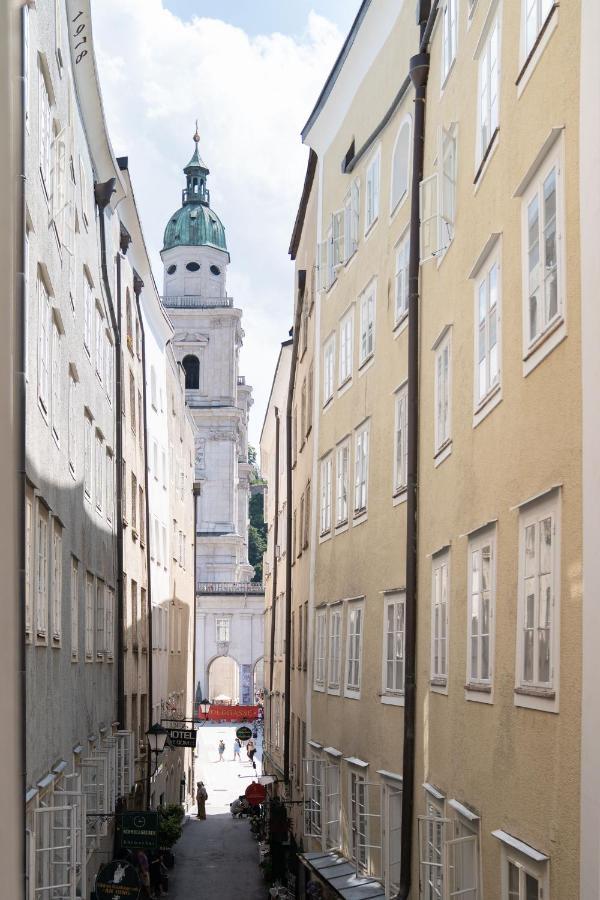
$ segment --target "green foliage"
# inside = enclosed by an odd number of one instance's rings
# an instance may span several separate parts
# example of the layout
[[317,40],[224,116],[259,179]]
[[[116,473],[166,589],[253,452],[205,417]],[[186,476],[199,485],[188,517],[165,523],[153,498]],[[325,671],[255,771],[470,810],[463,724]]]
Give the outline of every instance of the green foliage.
[[249,504],[249,512],[250,522],[248,536],[248,551],[250,563],[254,566],[255,570],[253,581],[261,583],[263,580],[263,555],[266,549],[267,543],[267,527],[264,521],[264,493],[260,491],[251,496]]
[[182,832],[182,823],[184,815],[183,808],[176,803],[160,809],[159,826],[159,847],[169,849],[180,839]]

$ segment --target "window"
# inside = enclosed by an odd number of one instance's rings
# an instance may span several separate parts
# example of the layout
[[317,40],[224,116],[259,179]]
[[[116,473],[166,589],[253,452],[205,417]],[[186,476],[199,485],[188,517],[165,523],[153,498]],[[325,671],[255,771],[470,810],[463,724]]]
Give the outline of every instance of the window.
[[51,616],[52,640],[54,644],[60,643],[61,639],[62,601],[62,525],[54,518],[52,528],[52,576],[51,595],[52,599]]
[[138,409],[138,423],[139,445],[142,452],[144,448],[144,425],[143,406],[142,395],[140,390],[137,391]]
[[332,263],[334,270],[345,262],[346,257],[345,252],[345,217],[344,210],[336,211],[332,216],[331,236],[332,248]]
[[375,286],[373,285],[363,293],[360,303],[360,341],[359,364],[361,366],[371,357],[374,351],[375,306]]
[[112,523],[114,516],[114,458],[111,450],[107,448],[106,455],[106,476],[105,480],[106,488],[106,515],[108,523]]
[[103,490],[103,484],[104,464],[105,466],[103,439],[101,434],[97,429],[96,433],[95,452],[95,501],[97,510],[101,512],[103,508],[104,493]]
[[36,555],[36,631],[38,638],[45,639],[47,635],[48,621],[48,572],[49,516],[48,511],[44,505],[38,501],[35,549]]
[[83,279],[84,301],[84,327],[83,334],[84,346],[89,356],[90,355],[92,342],[92,320],[94,304],[92,287],[85,273]]
[[331,453],[326,459],[321,461],[321,494],[320,517],[320,527],[321,535],[327,534],[331,528],[331,493],[332,471],[332,458]]
[[441,137],[441,153],[442,165],[441,169],[442,185],[440,196],[441,203],[440,212],[440,223],[441,229],[440,248],[446,250],[453,238],[456,218],[456,183],[457,145],[456,128],[453,126],[448,129],[442,128]]
[[136,392],[135,379],[132,371],[130,369],[129,374],[129,399],[130,425],[132,433],[136,434]]
[[77,398],[78,394],[77,389],[77,382],[74,376],[73,367],[69,367],[68,400],[68,457],[69,467],[72,473],[76,474],[77,440],[77,425],[78,421]]
[[554,493],[541,501],[530,505],[521,511],[519,522],[519,620],[518,647],[518,685],[521,690],[539,690],[552,693],[555,687],[554,668],[558,661],[558,633],[556,624],[558,620],[559,548],[557,529],[559,506],[558,496]]
[[333,396],[334,384],[335,354],[335,335],[333,335],[324,343],[323,357],[324,367],[323,390],[323,405],[325,406]]
[[350,800],[350,817],[351,857],[356,863],[358,871],[365,872],[367,865],[367,830],[368,824],[366,794],[366,786],[364,776],[352,771],[349,778]]
[[97,578],[96,586],[96,658],[103,658],[105,647],[105,589],[104,582]]
[[306,434],[306,416],[307,392],[306,377],[303,381],[301,389],[300,429],[300,448],[304,445]]
[[132,531],[137,532],[137,518],[138,496],[138,490],[137,479],[133,471],[131,474],[131,523]]
[[448,667],[448,571],[449,557],[447,552],[435,557],[432,564],[431,662],[431,675],[432,683],[445,685],[447,683]]
[[407,487],[407,438],[408,434],[407,423],[408,397],[408,385],[404,385],[395,392],[395,434],[394,441],[395,445],[394,462],[394,495],[399,494]]
[[52,431],[55,438],[58,442],[60,438],[61,393],[62,377],[62,359],[61,336],[57,319],[54,315],[52,318],[52,356],[51,379],[52,407]]
[[85,593],[85,652],[86,660],[92,660],[94,648],[94,631],[95,623],[94,614],[95,610],[94,597],[94,580],[93,576],[90,572],[86,572]]
[[46,195],[50,196],[51,186],[52,160],[53,131],[52,126],[51,101],[48,87],[44,73],[40,66],[38,74],[39,108],[39,147],[40,169],[43,185]]
[[185,375],[185,390],[199,390],[200,369],[200,365],[198,357],[194,355],[187,355],[181,360]]
[[326,669],[326,650],[327,636],[326,632],[327,620],[327,614],[325,610],[321,610],[316,612],[315,633],[315,687],[323,689],[325,685]]
[[530,54],[546,20],[552,11],[554,4],[554,0],[524,0],[525,30],[525,56]]
[[336,457],[336,526],[342,525],[348,521],[348,490],[349,470],[350,448],[349,442],[346,442],[337,448]]
[[426,805],[426,816],[419,819],[420,857],[421,881],[423,888],[423,900],[446,900],[447,895],[445,889],[444,844],[448,820],[443,817],[441,805],[439,805],[427,796]]
[[542,896],[541,887],[539,880],[522,866],[510,859],[507,863],[508,887],[507,900],[541,900]]
[[306,489],[306,498],[304,512],[304,536],[303,549],[307,549],[309,545],[309,536],[311,516],[311,484],[309,480]]
[[385,629],[384,638],[384,673],[383,686],[384,694],[393,695],[402,695],[404,691],[404,646],[405,624],[405,598],[404,594],[386,597],[384,625]]
[[525,321],[526,347],[532,347],[562,316],[561,274],[559,267],[561,263],[560,248],[561,235],[557,225],[562,213],[559,194],[559,166],[557,157],[553,157],[542,169],[524,196],[523,225],[525,268],[524,277],[527,295]]
[[50,397],[49,392],[52,321],[50,300],[47,289],[41,278],[38,279],[39,316],[38,371],[38,394],[41,405],[45,413],[49,412]]
[[347,695],[357,695],[360,691],[362,645],[362,627],[363,607],[358,605],[350,605],[348,615],[347,658],[347,667],[346,690]]
[[71,560],[70,604],[71,606],[71,657],[72,661],[77,661],[79,657],[79,561],[72,555]]
[[355,474],[354,511],[355,515],[359,514],[366,510],[367,506],[368,480],[368,472],[369,434],[368,425],[363,425],[357,431],[355,437]]
[[217,642],[230,642],[230,618],[216,618],[216,638]]
[[87,500],[91,502],[92,488],[92,419],[86,412],[84,415],[84,495]]
[[491,685],[493,668],[493,635],[495,600],[495,536],[493,530],[487,529],[484,533],[472,538],[469,543],[468,604],[468,660],[467,683],[478,685]]
[[339,849],[341,840],[340,828],[341,814],[340,777],[340,768],[339,763],[334,763],[325,766],[324,772],[325,776],[325,827],[326,831],[325,836],[327,849]]
[[191,272],[196,272],[200,270],[200,266],[197,262],[193,261],[186,264],[186,269]]
[[442,25],[443,29],[442,38],[442,83],[444,83],[449,73],[456,56],[457,40],[457,8],[458,0],[443,0],[442,11]]
[[392,163],[391,198],[390,207],[392,214],[408,193],[410,148],[410,118],[405,118],[401,125],[396,140],[393,152]]
[[129,289],[126,289],[126,336],[128,348],[133,356],[133,330],[132,307]]
[[156,369],[151,365],[150,381],[151,393],[151,404],[154,409],[157,410],[157,384]]
[[477,317],[475,359],[476,406],[482,403],[500,382],[500,364],[499,351],[500,339],[499,267],[496,260],[486,270],[476,288],[476,313]]
[[351,187],[346,196],[344,202],[344,243],[346,254],[346,260],[350,259],[356,251],[358,246],[359,224],[360,198],[360,182],[356,178],[352,183]]
[[307,427],[306,434],[307,438],[312,428],[313,414],[314,383],[314,374],[313,363],[311,362],[308,373],[307,380]]
[[106,625],[105,642],[106,656],[107,660],[112,660],[114,652],[114,611],[115,593],[112,587],[107,588],[105,597],[106,603]]
[[144,489],[140,484],[139,489],[139,522],[140,544],[145,546],[146,536],[146,515]]
[[408,314],[409,296],[409,253],[410,245],[408,232],[405,237],[401,240],[396,249],[395,284],[395,324],[397,324]]
[[88,226],[90,220],[89,213],[89,203],[88,182],[87,175],[83,161],[80,155],[79,160],[80,188],[81,196],[81,203],[82,217],[85,225]]
[[329,634],[328,685],[330,689],[339,689],[340,685],[341,663],[341,642],[342,612],[341,607],[330,610],[329,619]]
[[499,120],[499,26],[497,18],[490,27],[482,50],[479,59],[479,117],[477,141],[477,158],[481,163],[498,128]]
[[307,668],[308,644],[308,601],[306,601],[303,606],[303,628],[304,640],[301,645],[302,655],[302,668],[305,672]]
[[339,385],[342,386],[345,382],[351,378],[353,366],[353,333],[354,311],[350,310],[341,321],[340,326],[339,375]]
[[380,149],[376,153],[369,163],[366,172],[365,224],[365,235],[377,220],[379,213],[379,198],[380,176]]
[[[325,762],[318,758],[304,759],[304,836],[320,837],[322,833],[322,808],[323,778]],[[276,701],[280,698],[272,698]]]
[[95,344],[95,360],[96,372],[101,382],[103,381],[104,373],[104,343],[103,339],[105,331],[104,324],[104,316],[98,304],[96,304],[95,313],[96,321]]
[[449,328],[435,347],[435,452],[437,453],[445,447],[451,440],[451,333]]
[[114,387],[114,346],[107,330],[104,331],[104,346],[105,358],[104,362],[105,384],[106,392],[109,400],[112,404]]
[[[131,582],[131,614],[132,636],[132,646],[135,651],[139,648],[139,622],[140,618],[138,612],[138,586],[136,581],[132,579]],[[162,612],[159,608],[159,623],[158,627],[160,627]]]
[[28,485],[26,486],[25,507],[25,546],[24,550],[25,554],[25,631],[28,638],[31,638],[33,623],[32,621],[33,611],[32,607],[34,594],[34,575],[36,572],[34,569],[34,500],[32,488]]

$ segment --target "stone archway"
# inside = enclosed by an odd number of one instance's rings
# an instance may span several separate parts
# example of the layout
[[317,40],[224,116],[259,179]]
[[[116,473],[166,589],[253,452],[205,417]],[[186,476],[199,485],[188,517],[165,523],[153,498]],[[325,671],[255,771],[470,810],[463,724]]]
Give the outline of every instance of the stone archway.
[[255,699],[258,692],[262,691],[264,687],[264,657],[260,657],[254,664],[253,677],[253,695]]
[[211,702],[219,702],[218,698],[228,698],[224,702],[238,703],[240,687],[239,680],[239,667],[236,661],[230,656],[222,655],[214,658],[208,666],[208,697]]

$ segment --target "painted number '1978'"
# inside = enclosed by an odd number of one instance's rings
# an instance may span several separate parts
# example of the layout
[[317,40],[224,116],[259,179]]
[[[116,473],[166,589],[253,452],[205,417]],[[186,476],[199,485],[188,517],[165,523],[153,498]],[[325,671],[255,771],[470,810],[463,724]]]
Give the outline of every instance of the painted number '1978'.
[[[73,34],[73,40],[78,41],[74,46],[74,50],[75,52],[87,42],[87,38],[84,32],[86,27],[85,23],[80,23],[76,28]],[[85,48],[76,55],[75,62],[77,64],[87,55],[88,51]],[[72,20],[75,24],[79,18],[83,15],[83,11],[80,11]]]

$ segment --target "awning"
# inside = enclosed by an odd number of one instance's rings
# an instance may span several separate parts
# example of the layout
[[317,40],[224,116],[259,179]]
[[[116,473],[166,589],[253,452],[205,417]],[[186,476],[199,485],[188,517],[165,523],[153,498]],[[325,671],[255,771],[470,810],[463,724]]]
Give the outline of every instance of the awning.
[[357,875],[355,865],[340,854],[333,852],[310,852],[299,855],[299,859],[307,866],[314,871],[316,875],[332,888],[345,900],[385,900],[385,891],[383,885],[373,877]]

